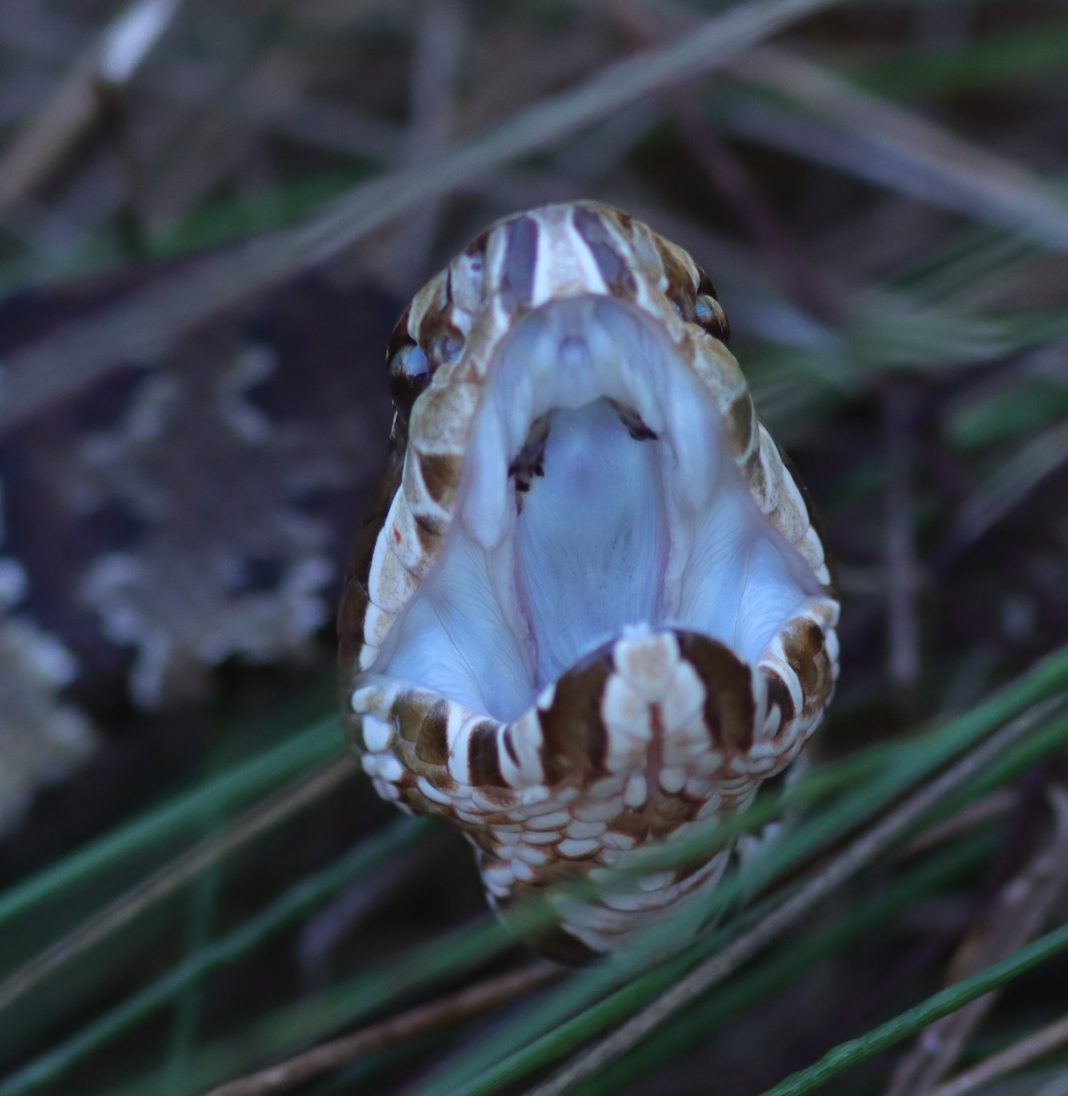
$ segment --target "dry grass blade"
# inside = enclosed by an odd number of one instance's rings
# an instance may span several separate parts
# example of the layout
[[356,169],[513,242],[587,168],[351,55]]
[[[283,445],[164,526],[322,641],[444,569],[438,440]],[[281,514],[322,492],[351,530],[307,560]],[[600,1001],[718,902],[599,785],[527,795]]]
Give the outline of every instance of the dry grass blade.
[[984,1060],[964,1073],[930,1091],[929,1096],[968,1096],[989,1084],[1046,1054],[1063,1046],[1068,1042],[1068,1015],[1022,1039],[1005,1050]]
[[[1053,788],[1050,797],[1055,814],[1053,830],[1048,839],[1024,869],[1007,882],[986,914],[978,920],[960,946],[952,966],[952,981],[958,981],[1012,953],[1040,931],[1053,905],[1063,893],[1068,881],[1068,856],[1064,855],[1068,832],[1068,795],[1063,788]],[[936,1084],[952,1067],[964,1049],[969,1037],[994,1004],[995,995],[988,995],[937,1022],[918,1040],[911,1052],[900,1061],[887,1090],[887,1096],[918,1096],[932,1092]]]
[[177,13],[181,0],[135,0],[116,16],[71,68],[50,97],[28,122],[0,160],[0,213],[32,187],[55,165],[95,117],[99,104],[98,94],[102,84],[113,87],[125,84],[148,55]]
[[0,985],[0,1009],[9,1008],[32,989],[65,965],[125,926],[151,906],[177,890],[199,874],[304,807],[317,801],[360,770],[355,757],[342,754],[239,818],[217,835],[207,839],[162,868],[17,970]]
[[1051,249],[1068,251],[1068,205],[1044,182],[1024,168],[909,111],[874,96],[823,67],[782,48],[764,46],[731,61],[728,67],[732,73],[786,94],[793,103],[801,104],[854,134],[901,165],[910,168],[923,197],[1014,228]]
[[442,154],[433,164],[421,164],[379,178],[343,198],[306,224],[264,235],[226,253],[198,261],[138,293],[11,356],[6,363],[4,406],[0,409],[0,431],[4,431],[63,395],[71,395],[121,362],[141,361],[156,356],[181,332],[252,293],[331,257],[411,208],[521,156],[546,147],[666,87],[708,71],[784,27],[842,0],[748,0],[705,22],[663,48],[610,64],[577,88],[543,99],[483,136]]
[[641,1042],[649,1033],[719,983],[780,936],[906,833],[913,825],[951,793],[1033,730],[1037,719],[1050,713],[1048,704],[1013,721],[986,739],[940,776],[913,793],[876,824],[863,833],[796,890],[794,894],[726,948],[697,967],[653,1003],[532,1092],[529,1096],[559,1096]]
[[984,536],[1018,506],[1038,487],[1068,462],[1068,422],[1056,426],[1026,441],[1017,452],[1001,463],[985,484],[965,500],[953,529],[944,551],[954,557]]
[[[814,315],[824,320],[835,318],[840,314],[841,287],[830,285],[824,271],[818,269],[778,215],[740,159],[702,116],[698,103],[686,91],[677,91],[667,97],[667,105],[674,123],[704,175],[730,206],[753,239],[775,267],[784,291]],[[665,35],[658,13],[629,0],[600,0],[606,15],[638,45],[645,47],[660,45]]]
[[[425,163],[439,155],[447,146],[454,124],[457,79],[468,33],[463,6],[452,0],[433,0],[425,5],[416,36],[410,81],[411,119],[407,143],[407,162],[413,165]],[[439,198],[426,203],[401,225],[376,266],[383,283],[403,296],[411,287],[413,271],[421,271],[432,250],[443,202]]]
[[943,822],[932,825],[908,843],[901,851],[900,856],[905,858],[924,852],[994,819],[1001,818],[1008,814],[1018,802],[1015,793],[1008,789],[1001,789],[966,807]]
[[340,1068],[365,1055],[384,1050],[443,1026],[456,1023],[517,999],[559,980],[565,973],[563,968],[548,962],[537,962],[519,970],[491,978],[382,1022],[323,1044],[287,1060],[212,1089],[206,1096],[256,1096],[284,1091]]
[[919,629],[917,607],[920,574],[914,537],[915,530],[913,489],[914,445],[914,396],[906,387],[890,385],[884,395],[884,433],[886,480],[884,508],[885,531],[884,536],[887,587],[888,657],[888,676],[906,699],[911,699],[920,674]]

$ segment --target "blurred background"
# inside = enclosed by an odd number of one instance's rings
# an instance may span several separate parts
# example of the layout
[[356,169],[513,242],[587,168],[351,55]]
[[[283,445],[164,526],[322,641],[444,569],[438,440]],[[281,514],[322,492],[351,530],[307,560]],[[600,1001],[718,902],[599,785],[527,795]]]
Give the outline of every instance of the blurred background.
[[[843,679],[819,750],[829,760],[966,712],[1068,638],[1068,3],[1015,0],[750,0],[741,4],[672,0],[0,0],[0,889],[0,1091],[196,1093],[333,1034],[356,1019],[351,979],[385,960],[431,963],[440,934],[484,917],[470,852],[448,831],[397,823],[343,753],[334,710],[333,619],[345,558],[384,457],[390,417],[383,353],[395,320],[420,284],[493,219],[530,205],[587,196],[619,205],[690,251],[714,279],[762,419],[795,461],[823,517],[843,596]],[[1063,816],[1047,805],[1067,775],[1061,746],[988,792],[955,835],[983,848],[868,931],[847,920],[859,894],[900,884],[900,865],[885,864],[819,916],[856,931],[792,976],[605,1083],[603,1091],[702,1092],[749,1096],[958,976],[1004,954],[1004,888],[1043,855],[1059,866],[1028,878],[1029,934],[1065,916]],[[820,1092],[935,1092],[938,1079],[1056,1018],[1068,969],[1046,964],[934,1065],[907,1043]],[[455,1021],[304,1081],[302,1091],[398,1091],[494,1031],[490,1020]],[[1064,1050],[973,1092],[1067,1092]],[[472,969],[489,978],[526,961],[502,944]],[[414,1005],[474,977],[457,969],[403,999]],[[379,1019],[373,983],[363,980],[366,1016]]]

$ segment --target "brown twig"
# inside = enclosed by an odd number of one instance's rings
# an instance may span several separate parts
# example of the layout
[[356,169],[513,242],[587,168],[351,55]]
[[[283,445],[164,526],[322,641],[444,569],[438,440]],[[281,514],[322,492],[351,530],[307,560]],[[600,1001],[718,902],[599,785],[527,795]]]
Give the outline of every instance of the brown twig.
[[[467,32],[465,6],[456,0],[431,0],[424,5],[416,34],[411,65],[411,117],[407,138],[407,163],[417,165],[429,162],[446,148],[454,125],[456,84]],[[411,294],[413,283],[423,279],[442,204],[442,197],[438,196],[422,204],[399,228],[386,250],[385,261],[379,265],[383,284],[399,293]]]
[[[611,1035],[597,1043],[544,1084],[531,1091],[527,1096],[560,1096],[579,1082],[589,1077],[642,1041],[656,1028],[720,982],[788,930],[860,870],[888,848],[944,798],[1034,729],[1035,715],[1032,711],[1004,726],[975,747],[941,775],[915,791],[879,821],[866,830],[762,920],[719,953],[705,961]],[[1042,715],[1049,715],[1046,705],[1042,705]]]
[[344,752],[234,821],[219,835],[205,840],[160,869],[17,970],[0,985],[0,1010],[10,1007],[33,988],[72,960],[120,929],[146,910],[199,874],[304,807],[323,797],[360,769],[354,756]]
[[[842,312],[838,297],[816,269],[763,195],[741,160],[704,120],[689,93],[673,91],[664,97],[676,125],[705,175],[716,188],[773,265],[783,285],[793,298],[821,320],[832,321],[840,317]],[[629,0],[601,0],[602,9],[640,46],[660,45],[664,37],[662,26],[656,24],[661,11],[638,5]],[[677,14],[670,8],[664,8],[664,15]]]
[[[1001,889],[997,899],[961,944],[951,964],[951,981],[958,981],[1015,951],[1040,931],[1052,905],[1068,885],[1068,856],[1065,852],[1068,835],[1068,792],[1058,786],[1049,792],[1055,815],[1053,831],[1047,841],[1025,867]],[[932,1093],[938,1082],[958,1059],[971,1034],[993,1006],[997,995],[989,994],[937,1022],[925,1031],[913,1048],[899,1063],[885,1096],[918,1096]]]
[[908,858],[936,847],[994,819],[1004,817],[1016,806],[1016,797],[1011,789],[1002,788],[967,806],[943,821],[927,828],[906,845],[900,852],[901,858]]
[[72,65],[53,93],[28,122],[0,159],[0,212],[38,183],[71,147],[81,133],[97,116],[99,86],[104,85],[114,89],[125,85],[156,44],[176,14],[181,0],[134,0],[116,16]]
[[884,548],[885,552],[889,678],[895,694],[910,698],[918,680],[920,661],[916,603],[918,572],[914,539],[914,517],[912,491],[913,427],[913,394],[901,385],[890,383],[884,394],[884,446],[886,479]]
[[359,1057],[386,1049],[449,1024],[453,1024],[524,996],[557,980],[566,973],[563,968],[548,962],[536,962],[517,971],[494,977],[366,1028],[317,1046],[292,1058],[212,1089],[206,1096],[260,1096],[285,1090],[314,1079],[348,1064]]
[[965,1096],[1008,1074],[1068,1042],[1068,1015],[1020,1040],[1005,1050],[982,1061],[974,1067],[932,1090],[928,1096]]

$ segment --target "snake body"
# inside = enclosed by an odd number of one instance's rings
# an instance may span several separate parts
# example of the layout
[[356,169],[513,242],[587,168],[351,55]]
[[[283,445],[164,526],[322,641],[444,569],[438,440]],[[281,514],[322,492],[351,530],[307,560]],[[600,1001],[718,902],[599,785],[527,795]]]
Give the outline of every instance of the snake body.
[[[460,827],[474,845],[488,899],[496,906],[549,884],[619,863],[631,850],[749,805],[761,784],[793,763],[824,715],[838,671],[838,606],[823,546],[806,495],[756,414],[745,379],[727,345],[728,325],[710,280],[687,253],[623,212],[598,203],[576,202],[529,210],[492,225],[415,295],[388,350],[395,405],[389,466],[349,567],[339,626],[344,719],[378,793],[411,812],[442,816]],[[558,954],[603,953],[689,896],[714,888],[730,861],[725,849],[697,867],[648,874],[636,890],[607,892],[591,903],[560,902],[560,926],[546,948]]]

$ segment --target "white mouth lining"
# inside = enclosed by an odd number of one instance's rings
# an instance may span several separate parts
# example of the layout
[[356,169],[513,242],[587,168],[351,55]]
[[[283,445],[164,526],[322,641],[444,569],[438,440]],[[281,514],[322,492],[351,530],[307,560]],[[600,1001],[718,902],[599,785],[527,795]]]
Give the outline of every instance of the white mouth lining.
[[[373,670],[419,685],[504,722],[529,709],[539,691],[586,654],[634,624],[690,629],[723,641],[744,661],[753,664],[805,599],[820,588],[808,565],[759,511],[735,463],[715,401],[652,321],[609,297],[586,297],[552,303],[524,318],[498,353],[472,428],[455,518],[433,567],[394,625]],[[507,472],[537,418],[552,413],[543,479],[535,479],[517,517],[514,488]],[[660,440],[634,441],[606,402],[608,398],[635,410]],[[635,550],[620,552],[621,536]]]

